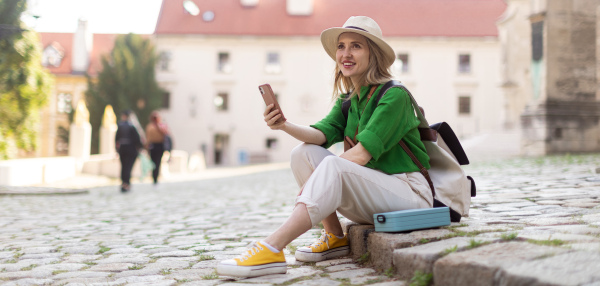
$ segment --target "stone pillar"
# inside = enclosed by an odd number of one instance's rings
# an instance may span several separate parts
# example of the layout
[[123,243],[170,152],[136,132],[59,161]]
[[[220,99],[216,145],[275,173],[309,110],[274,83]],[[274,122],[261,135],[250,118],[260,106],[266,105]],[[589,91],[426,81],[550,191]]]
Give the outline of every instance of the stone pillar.
[[107,105],[105,109],[99,135],[99,154],[111,154],[116,152],[115,145],[115,138],[117,129],[116,116],[113,109],[111,105]]
[[89,113],[83,99],[80,99],[75,110],[74,121],[71,125],[70,129],[69,144],[69,156],[75,157],[78,162],[78,170],[81,170],[84,161],[89,159],[91,148],[91,125],[89,122]]
[[600,151],[598,136],[600,113],[600,102],[597,95],[596,53],[597,21],[596,13],[600,0],[564,0],[560,1],[546,1],[541,10],[535,11],[530,15],[532,52],[530,73],[532,84],[533,98],[522,114],[521,121],[523,131],[522,150],[525,155],[541,155]]

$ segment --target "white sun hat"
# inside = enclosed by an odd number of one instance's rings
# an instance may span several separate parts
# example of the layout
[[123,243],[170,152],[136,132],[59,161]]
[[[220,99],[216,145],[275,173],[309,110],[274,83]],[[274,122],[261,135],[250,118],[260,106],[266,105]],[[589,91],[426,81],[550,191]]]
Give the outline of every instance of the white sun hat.
[[371,18],[364,16],[352,16],[344,23],[343,27],[335,27],[324,30],[321,34],[321,41],[325,50],[332,59],[336,62],[336,53],[339,35],[346,32],[353,32],[364,36],[373,41],[376,45],[380,47],[385,56],[386,67],[391,66],[395,60],[395,53],[392,47],[383,39],[382,32],[378,24]]

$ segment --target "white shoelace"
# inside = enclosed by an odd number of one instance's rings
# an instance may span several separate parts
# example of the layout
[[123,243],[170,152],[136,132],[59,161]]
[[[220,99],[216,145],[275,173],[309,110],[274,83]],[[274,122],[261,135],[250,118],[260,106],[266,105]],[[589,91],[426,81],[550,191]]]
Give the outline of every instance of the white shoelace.
[[247,252],[241,255],[240,260],[241,261],[247,260],[251,257],[256,254],[260,251],[264,249],[263,247],[256,242],[254,242],[247,251]]
[[330,248],[329,244],[328,243],[330,237],[331,239],[331,235],[329,235],[323,228],[321,231],[322,234],[318,241],[317,241],[310,245],[311,249],[313,247],[317,247],[324,243],[326,243],[327,247]]

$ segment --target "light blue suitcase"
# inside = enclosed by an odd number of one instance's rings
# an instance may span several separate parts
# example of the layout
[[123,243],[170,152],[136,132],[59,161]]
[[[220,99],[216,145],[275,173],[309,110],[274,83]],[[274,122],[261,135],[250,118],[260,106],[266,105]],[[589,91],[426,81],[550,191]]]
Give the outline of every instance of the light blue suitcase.
[[441,207],[437,208],[415,209],[374,214],[375,227],[375,231],[380,232],[400,232],[445,226],[451,225],[449,207]]

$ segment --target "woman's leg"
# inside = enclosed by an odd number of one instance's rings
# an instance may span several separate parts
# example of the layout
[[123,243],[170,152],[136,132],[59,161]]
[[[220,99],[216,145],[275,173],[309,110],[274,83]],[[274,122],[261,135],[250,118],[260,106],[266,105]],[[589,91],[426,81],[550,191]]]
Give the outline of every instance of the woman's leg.
[[[296,180],[301,189],[314,171],[322,161],[322,160],[328,156],[336,156],[326,149],[320,146],[312,144],[302,143],[294,148],[291,153],[291,167]],[[322,221],[324,227],[327,232],[335,234],[337,236],[343,236],[343,230],[335,211]]]
[[323,224],[324,228],[326,232],[331,233],[339,237],[343,237],[344,233],[336,212],[334,212],[321,221]]
[[155,144],[153,143],[150,149],[150,152],[151,158],[155,166],[154,170],[152,171],[153,181],[156,185],[159,176],[162,158],[164,151],[164,149],[161,143],[157,143]]
[[324,158],[307,182],[305,184],[302,193],[295,202],[305,204],[313,225],[327,218],[336,210],[350,220],[360,223],[373,224],[373,213],[431,207],[433,201],[431,191],[424,177],[418,173],[388,175],[379,171],[361,166],[339,157],[334,156]]
[[308,212],[304,204],[298,204],[288,219],[273,233],[267,237],[264,241],[272,246],[278,250],[283,250],[288,244],[301,235],[310,229],[312,226]]
[[303,187],[314,171],[325,157],[330,156],[336,156],[326,149],[320,146],[312,144],[302,143],[294,148],[291,153],[291,168],[299,187]]

